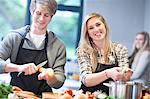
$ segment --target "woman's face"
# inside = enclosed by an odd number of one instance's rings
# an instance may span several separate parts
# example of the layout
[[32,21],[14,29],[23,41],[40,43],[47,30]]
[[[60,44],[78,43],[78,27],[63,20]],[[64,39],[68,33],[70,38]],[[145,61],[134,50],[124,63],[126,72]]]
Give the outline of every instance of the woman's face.
[[52,15],[47,11],[49,10],[45,9],[47,8],[42,6],[38,4],[37,3],[36,8],[33,14],[33,23],[34,27],[40,29],[40,30],[47,29],[47,27],[52,17]]
[[93,40],[94,42],[99,41],[101,41],[105,39],[106,35],[106,29],[104,24],[99,18],[95,17],[94,17],[90,19],[89,19],[87,23],[87,28],[89,35]]
[[144,35],[140,34],[138,34],[135,39],[135,47],[138,49],[142,48],[144,44],[145,40],[144,39]]

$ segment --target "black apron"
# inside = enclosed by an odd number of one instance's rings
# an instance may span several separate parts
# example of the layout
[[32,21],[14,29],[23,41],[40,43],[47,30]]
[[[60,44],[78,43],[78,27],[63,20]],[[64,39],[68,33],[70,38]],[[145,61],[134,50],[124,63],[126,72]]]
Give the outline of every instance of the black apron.
[[[113,80],[110,78],[106,80],[95,86],[90,87],[86,87],[82,82],[80,89],[82,89],[85,94],[87,90],[88,91],[92,93],[99,90],[99,91],[102,90],[100,91],[107,93],[105,94],[109,95],[109,87],[108,87],[102,84],[105,83],[110,83],[108,82]],[[99,62],[95,72],[96,73],[103,71],[107,69],[109,69],[117,66],[118,65],[113,65],[99,64]]]
[[[18,78],[18,72],[12,72],[11,75],[11,80],[10,84],[14,86],[18,86],[19,87],[25,91],[29,91],[33,92],[37,95],[41,95],[43,91],[44,92],[52,92],[52,90],[50,86],[46,83],[46,80],[38,80],[38,78],[39,72],[34,73],[36,74],[29,75],[25,75],[22,73]],[[42,62],[46,60],[47,60],[47,55],[46,50],[48,39],[48,35],[46,32],[45,44],[44,49],[40,50],[34,50],[22,48],[22,46],[24,42],[26,33],[24,36],[24,37],[21,41],[18,52],[16,59],[17,60],[13,63],[20,65],[30,63],[35,63],[35,65],[37,65]],[[43,67],[48,68],[48,64],[47,64]]]

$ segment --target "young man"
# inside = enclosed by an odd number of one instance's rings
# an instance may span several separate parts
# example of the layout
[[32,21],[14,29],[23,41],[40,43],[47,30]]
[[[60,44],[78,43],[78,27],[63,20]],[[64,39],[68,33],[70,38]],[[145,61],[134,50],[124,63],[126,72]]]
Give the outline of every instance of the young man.
[[[63,84],[66,78],[64,72],[64,66],[66,62],[66,50],[64,44],[57,38],[53,32],[48,32],[47,29],[49,23],[56,12],[57,6],[57,4],[55,0],[31,0],[30,10],[32,17],[32,24],[13,31],[6,36],[3,40],[0,45],[0,73],[9,72],[11,72],[11,80],[10,84],[14,86],[17,86],[24,90],[33,92],[38,95],[39,95],[43,94],[41,93],[47,91],[52,91],[51,87],[56,88],[60,88]],[[43,67],[47,69],[45,71],[41,73],[38,70],[40,69],[36,66],[47,59],[47,63]],[[6,61],[9,57],[10,59],[10,63],[6,62]],[[19,75],[18,74],[19,72],[23,72]],[[51,74],[48,73],[50,72]]]

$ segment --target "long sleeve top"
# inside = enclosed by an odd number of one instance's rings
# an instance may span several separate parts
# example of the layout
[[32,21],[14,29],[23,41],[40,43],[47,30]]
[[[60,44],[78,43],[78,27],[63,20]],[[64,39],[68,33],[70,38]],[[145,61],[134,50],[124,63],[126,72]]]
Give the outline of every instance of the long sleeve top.
[[[126,47],[118,43],[112,43],[113,48],[114,47],[113,51],[109,52],[108,56],[109,60],[109,64],[111,65],[112,64],[116,64],[117,61],[118,66],[123,67],[123,66],[128,67],[128,51]],[[91,62],[93,58],[91,57],[91,53],[86,52],[86,50],[79,49],[81,48],[79,47],[77,51],[77,59],[80,71],[81,80],[83,83],[86,76],[86,74],[90,74],[94,72],[92,70],[92,66]],[[102,55],[98,55],[97,57],[98,59],[98,63],[104,64],[104,57]]]
[[139,56],[135,56],[135,58],[133,62],[131,67],[133,70],[133,75],[131,76],[131,80],[132,80],[142,83],[147,86],[150,86],[150,52],[148,51],[143,51],[143,52],[138,55]]
[[[53,32],[48,32],[48,41],[47,48],[48,66],[52,68],[53,68],[55,75],[57,79],[57,82],[54,84],[50,84],[48,83],[51,87],[56,88],[60,88],[63,84],[66,78],[64,72],[64,68],[66,61],[66,50],[64,44],[57,38]],[[6,60],[9,58],[12,63],[15,62],[19,47],[21,41],[25,32],[27,32],[30,27],[28,25],[17,30],[14,30],[5,37],[0,43],[0,73],[4,73],[4,69],[7,62]],[[36,47],[34,46],[32,46],[31,41],[29,42],[31,43],[27,42],[32,39],[30,37],[28,32],[25,38],[26,39],[23,45],[24,48],[31,49],[36,49]],[[37,50],[39,49],[43,49],[44,47],[44,43],[43,46],[39,47]]]

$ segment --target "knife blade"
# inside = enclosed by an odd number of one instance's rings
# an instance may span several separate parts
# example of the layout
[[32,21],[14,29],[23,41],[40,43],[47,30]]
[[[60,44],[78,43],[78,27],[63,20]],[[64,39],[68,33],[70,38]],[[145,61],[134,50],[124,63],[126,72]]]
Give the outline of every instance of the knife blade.
[[47,60],[46,60],[42,62],[37,65],[38,69],[40,67],[43,67],[47,62]]
[[[47,60],[46,60],[42,62],[37,65],[38,68],[43,67],[47,62]],[[19,77],[19,75],[23,72],[19,72],[17,76]]]

